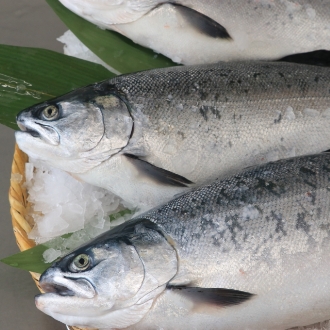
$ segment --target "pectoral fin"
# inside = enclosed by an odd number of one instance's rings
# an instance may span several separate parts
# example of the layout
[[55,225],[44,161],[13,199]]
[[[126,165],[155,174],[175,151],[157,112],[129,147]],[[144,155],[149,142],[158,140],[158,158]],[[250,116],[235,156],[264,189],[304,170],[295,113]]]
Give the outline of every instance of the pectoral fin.
[[188,187],[189,184],[193,184],[194,183],[184,177],[156,166],[151,164],[146,161],[142,160],[136,156],[131,154],[123,154],[130,162],[140,173],[145,175],[157,182],[162,184],[180,187]]
[[189,299],[193,301],[197,306],[205,304],[218,306],[219,307],[223,307],[241,304],[248,300],[255,295],[247,292],[230,289],[218,288],[206,288],[183,286],[168,286],[168,289],[175,291]]
[[181,15],[184,19],[190,23],[190,25],[203,34],[215,38],[228,39],[232,39],[226,29],[220,24],[209,17],[195,10],[181,5],[173,4],[172,5]]

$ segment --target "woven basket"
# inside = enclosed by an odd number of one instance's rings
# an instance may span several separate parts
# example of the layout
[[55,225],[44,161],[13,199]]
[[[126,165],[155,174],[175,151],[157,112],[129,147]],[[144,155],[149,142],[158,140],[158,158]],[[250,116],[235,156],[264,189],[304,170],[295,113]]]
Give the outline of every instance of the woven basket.
[[[22,251],[33,247],[36,245],[34,241],[29,239],[27,235],[33,227],[33,218],[28,216],[28,210],[29,206],[27,200],[27,192],[24,186],[25,178],[25,164],[28,160],[28,156],[19,149],[16,144],[12,166],[11,175],[9,195],[10,209],[12,220],[13,229],[18,247]],[[40,274],[31,272],[32,277],[40,291],[42,291],[39,285],[39,280]],[[73,330],[85,330],[81,328],[68,326],[68,329]]]

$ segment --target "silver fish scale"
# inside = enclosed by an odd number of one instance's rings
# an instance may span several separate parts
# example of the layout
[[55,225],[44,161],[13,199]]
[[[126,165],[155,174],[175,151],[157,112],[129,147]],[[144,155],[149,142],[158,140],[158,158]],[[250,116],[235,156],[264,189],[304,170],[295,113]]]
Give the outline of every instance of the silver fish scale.
[[[221,287],[237,289],[258,294],[265,293],[275,286],[281,284],[286,276],[290,276],[286,264],[292,262],[292,267],[298,269],[303,268],[299,255],[305,256],[304,262],[314,264],[325,253],[330,253],[329,239],[330,229],[329,211],[330,203],[330,153],[313,156],[289,159],[246,170],[243,173],[201,188],[177,198],[164,206],[142,216],[160,225],[173,240],[179,256],[179,270],[173,282],[192,281],[194,285],[204,287]],[[242,282],[242,274],[248,277],[259,273],[260,280]]]
[[137,140],[144,146],[140,153],[148,162],[184,176],[195,182],[204,182],[232,173],[244,167],[288,157],[319,152],[330,149],[330,69],[286,63],[223,63],[218,65],[180,67],[149,71],[115,78],[109,81],[124,95],[130,107],[135,123],[144,120],[144,124],[135,127],[133,138],[124,151],[129,153],[130,149],[136,151]]
[[330,69],[322,67],[302,65],[282,62],[251,62],[222,63],[198,66],[164,68],[139,72],[133,75],[122,75],[111,79],[110,83],[114,83],[117,88],[124,91],[129,101],[135,102],[136,98],[149,99],[157,103],[154,97],[165,97],[172,96],[171,100],[182,99],[186,98],[197,101],[210,101],[237,102],[237,96],[244,96],[246,101],[253,101],[263,99],[268,100],[271,94],[276,99],[274,91],[286,92],[284,96],[307,97],[326,97],[329,93],[329,75]]

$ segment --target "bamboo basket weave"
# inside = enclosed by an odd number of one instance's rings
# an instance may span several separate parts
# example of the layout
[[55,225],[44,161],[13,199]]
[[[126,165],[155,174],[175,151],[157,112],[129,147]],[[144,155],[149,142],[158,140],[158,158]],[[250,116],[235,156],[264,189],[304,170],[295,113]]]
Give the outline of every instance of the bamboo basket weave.
[[[36,245],[34,241],[29,239],[27,235],[32,230],[34,222],[32,217],[28,217],[28,212],[29,204],[27,200],[27,191],[24,185],[25,181],[25,164],[28,160],[28,156],[19,149],[16,144],[11,172],[10,188],[9,193],[10,211],[12,219],[13,230],[16,238],[17,245],[21,251],[34,247]],[[40,274],[32,272],[30,272],[34,281],[41,292],[43,292],[39,285],[39,280]],[[85,330],[77,327],[68,326],[68,329],[73,330]]]

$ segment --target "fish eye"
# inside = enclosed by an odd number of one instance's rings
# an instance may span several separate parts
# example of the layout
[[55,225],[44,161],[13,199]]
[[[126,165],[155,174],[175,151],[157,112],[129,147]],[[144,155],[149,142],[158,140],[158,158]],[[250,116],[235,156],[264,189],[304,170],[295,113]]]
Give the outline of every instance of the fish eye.
[[90,263],[90,259],[88,255],[84,254],[79,254],[81,255],[76,256],[72,262],[70,266],[70,269],[75,272],[80,271],[86,270],[89,267]]
[[44,109],[43,110],[41,114],[43,119],[48,120],[52,120],[57,119],[58,115],[59,115],[59,111],[57,107],[53,105],[49,105],[51,106],[48,106]]

